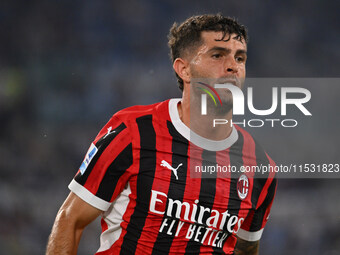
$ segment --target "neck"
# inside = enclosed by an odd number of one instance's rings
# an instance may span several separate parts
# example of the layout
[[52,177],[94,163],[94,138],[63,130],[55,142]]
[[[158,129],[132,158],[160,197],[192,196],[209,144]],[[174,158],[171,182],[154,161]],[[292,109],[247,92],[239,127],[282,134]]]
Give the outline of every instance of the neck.
[[227,124],[217,125],[213,128],[213,120],[217,118],[216,116],[208,115],[202,116],[200,113],[200,107],[195,107],[194,109],[190,109],[190,94],[185,89],[183,92],[182,100],[178,103],[177,107],[180,118],[182,122],[194,132],[199,135],[205,138],[212,140],[221,140],[225,139],[229,137],[232,131],[231,123],[232,115],[232,110],[222,116],[218,116],[218,119],[222,119],[227,120]]

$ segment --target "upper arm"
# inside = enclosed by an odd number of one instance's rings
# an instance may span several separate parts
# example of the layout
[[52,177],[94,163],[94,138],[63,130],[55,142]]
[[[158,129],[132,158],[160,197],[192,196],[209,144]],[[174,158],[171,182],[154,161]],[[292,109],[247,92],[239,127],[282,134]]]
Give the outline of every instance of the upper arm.
[[238,237],[234,252],[235,255],[258,255],[259,253],[259,242],[261,241],[248,241],[244,240],[239,237]]
[[112,118],[106,126],[102,130],[91,145],[76,175],[69,185],[71,192],[58,212],[48,243],[48,254],[60,254],[55,251],[63,251],[63,254],[76,254],[80,238],[85,227],[89,224],[110,207],[112,203],[124,188],[131,174],[132,164],[132,143],[127,126],[116,118]]
[[71,191],[63,204],[60,209],[57,215],[56,222],[61,223],[65,222],[76,229],[82,229],[98,217],[102,212],[102,211],[92,206],[80,198]]
[[128,170],[132,168],[132,145],[131,138],[128,127],[118,118],[114,116],[110,120],[99,133],[91,145],[85,156],[84,160],[74,178],[69,185],[70,193],[58,213],[57,219],[66,219],[71,223],[75,223],[77,228],[83,228],[95,219],[103,212],[108,210],[112,203],[124,188],[132,172]]
[[269,216],[275,195],[277,184],[277,178],[273,179],[267,180],[268,184],[268,188],[263,191],[263,202],[259,204],[257,208],[249,212],[237,234],[238,238],[242,238],[242,239],[250,242],[254,242],[260,240],[265,226],[269,218]]
[[48,242],[46,254],[76,254],[78,245],[84,228],[101,214],[102,211],[92,206],[85,202],[75,194],[71,192],[58,212],[57,216],[52,229]]
[[123,122],[118,119],[113,117],[100,132],[91,145],[76,175],[69,185],[70,190],[83,200],[100,210],[107,211],[112,203],[123,190],[133,173],[133,153],[131,135],[128,126]]
[[241,227],[237,233],[237,242],[235,248],[235,255],[241,254],[247,254],[254,255],[258,254],[259,250],[259,241],[262,235],[265,226],[268,220],[276,189],[277,185],[277,179],[271,179],[268,183],[268,188],[265,193],[266,194],[262,203],[257,209],[250,211]]

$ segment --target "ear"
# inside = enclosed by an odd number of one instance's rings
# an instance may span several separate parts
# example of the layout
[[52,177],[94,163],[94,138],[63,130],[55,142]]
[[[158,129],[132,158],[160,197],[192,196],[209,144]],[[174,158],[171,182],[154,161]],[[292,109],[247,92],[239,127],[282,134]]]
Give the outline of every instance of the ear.
[[176,58],[173,64],[173,67],[178,76],[185,82],[183,83],[190,83],[190,69],[189,62],[186,60],[181,58]]

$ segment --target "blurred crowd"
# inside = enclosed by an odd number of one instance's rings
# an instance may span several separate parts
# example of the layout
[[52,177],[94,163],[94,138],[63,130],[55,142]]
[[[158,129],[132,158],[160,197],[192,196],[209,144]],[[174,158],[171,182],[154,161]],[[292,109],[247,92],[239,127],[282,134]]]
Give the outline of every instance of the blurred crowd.
[[[29,1],[5,0],[0,3],[0,125],[0,242],[1,254],[42,254],[57,211],[68,193],[67,185],[75,174],[93,138],[115,111],[136,104],[148,104],[174,97],[181,97],[168,55],[167,35],[171,25],[195,14],[220,12],[225,15],[235,17],[249,28],[247,75],[251,77],[338,77],[340,50],[338,11],[337,1],[307,0],[270,1],[266,3],[255,1],[210,1],[148,0],[107,1],[73,0],[48,1],[34,0]],[[316,254],[331,255],[340,254],[340,192],[339,179],[298,180],[288,179],[280,181],[270,220],[261,242],[261,254]],[[303,156],[305,163],[317,157],[316,151],[323,152],[329,162],[339,163],[339,144],[334,142],[339,139],[338,103],[327,107],[331,109],[332,125],[322,122],[314,122],[313,126],[302,130],[292,139],[274,130],[256,130],[257,136],[277,162],[282,154],[286,161]],[[97,221],[86,232],[78,254],[93,254],[99,245],[99,229]],[[327,102],[319,102],[316,93],[312,112],[317,116]],[[336,102],[338,95],[323,91],[317,91],[326,98],[330,98],[328,103]],[[309,138],[300,138],[305,133]]]

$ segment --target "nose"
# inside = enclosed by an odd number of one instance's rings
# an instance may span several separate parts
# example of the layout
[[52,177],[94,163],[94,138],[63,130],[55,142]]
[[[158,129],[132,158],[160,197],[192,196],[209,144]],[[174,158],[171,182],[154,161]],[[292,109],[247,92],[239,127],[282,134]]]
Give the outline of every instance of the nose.
[[233,57],[231,57],[227,59],[225,65],[225,72],[229,74],[236,74],[239,70],[237,69],[239,69],[238,65],[236,61]]

